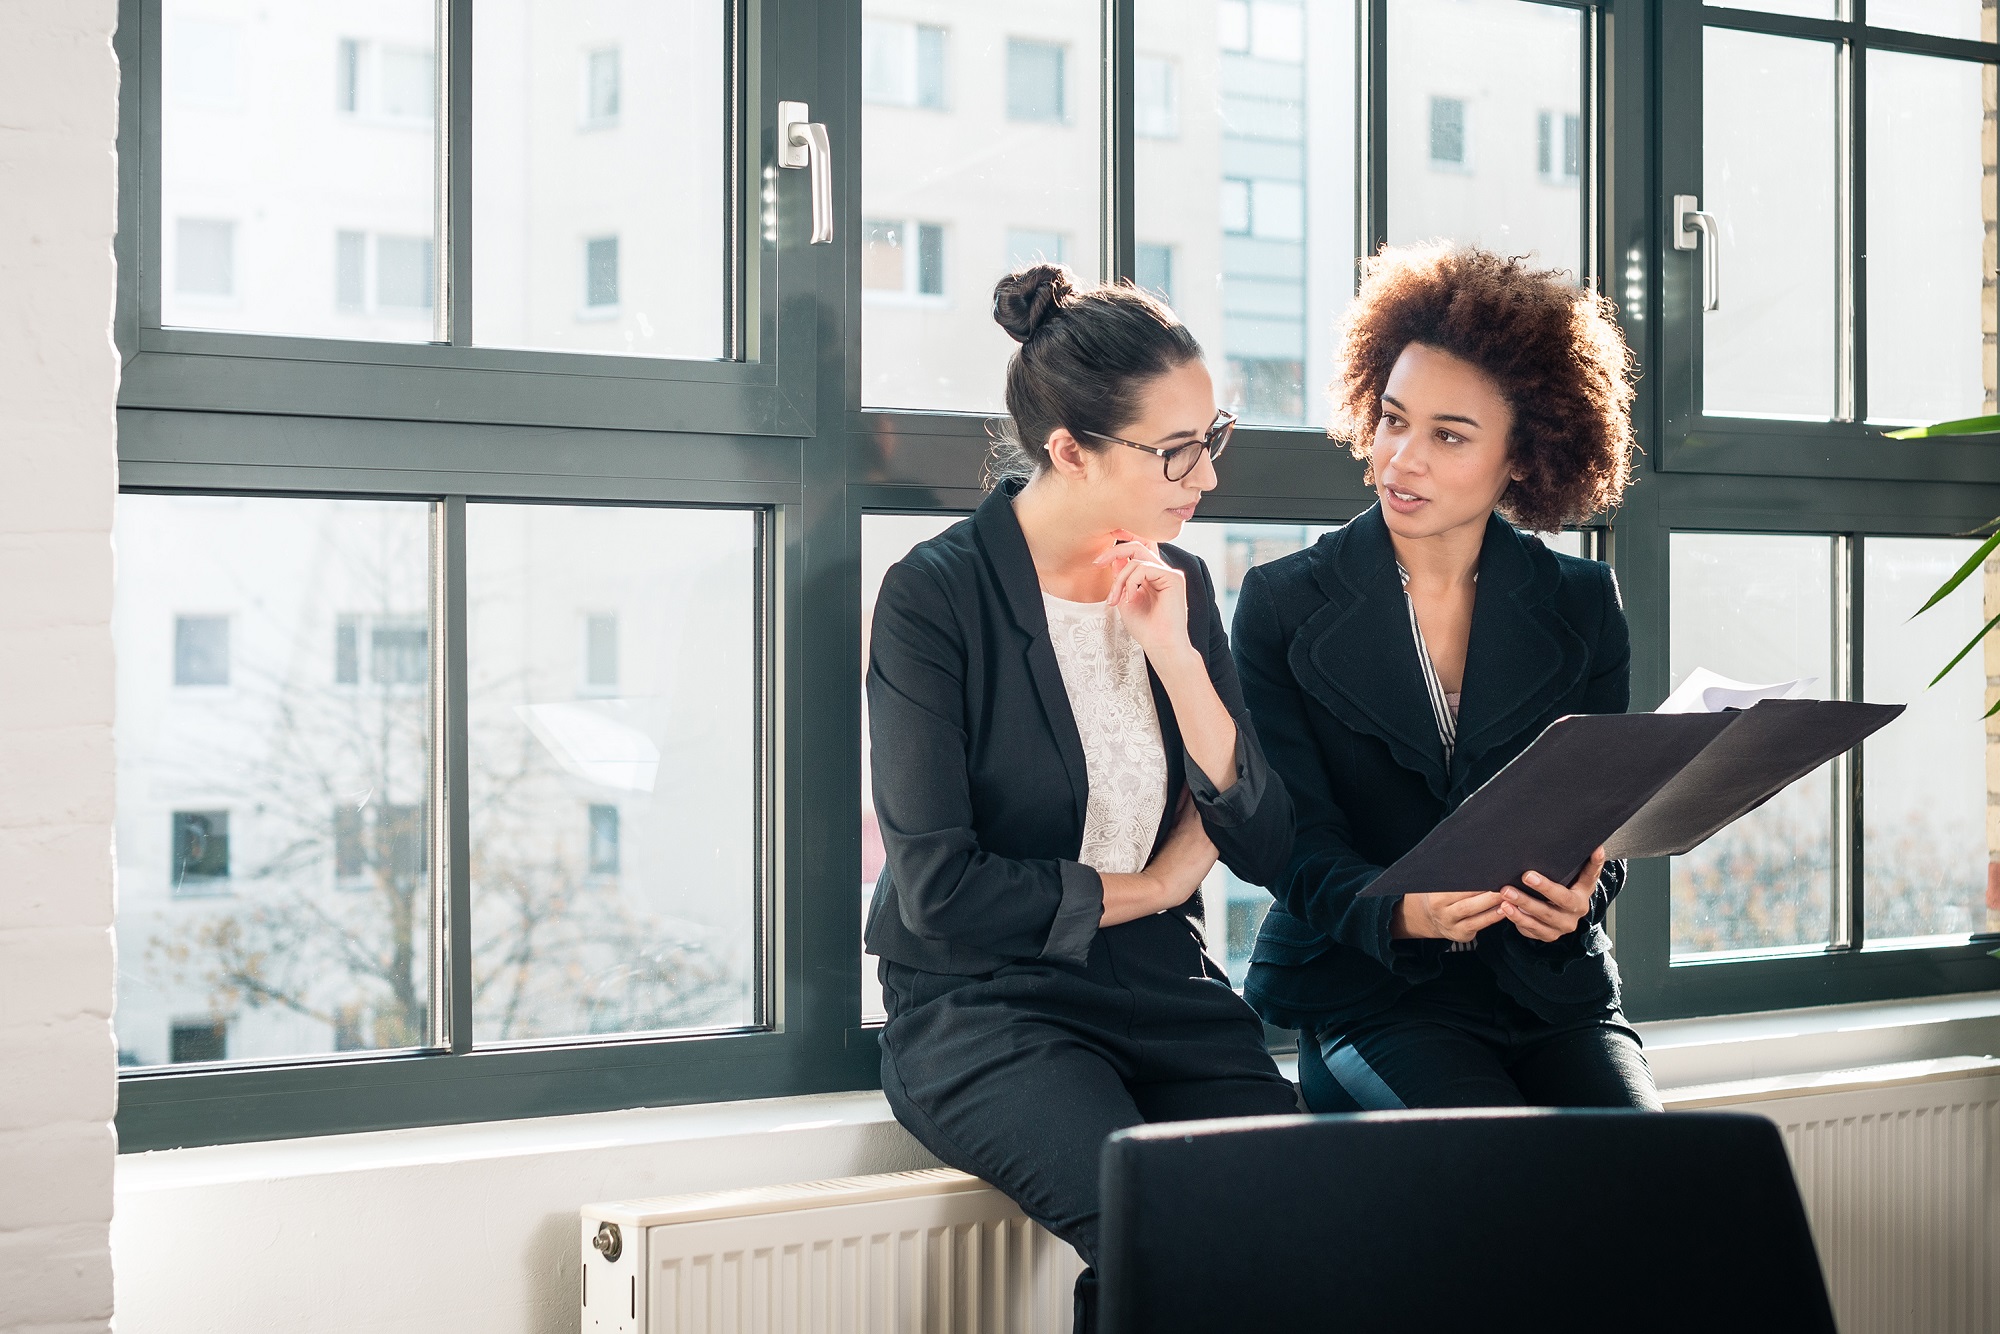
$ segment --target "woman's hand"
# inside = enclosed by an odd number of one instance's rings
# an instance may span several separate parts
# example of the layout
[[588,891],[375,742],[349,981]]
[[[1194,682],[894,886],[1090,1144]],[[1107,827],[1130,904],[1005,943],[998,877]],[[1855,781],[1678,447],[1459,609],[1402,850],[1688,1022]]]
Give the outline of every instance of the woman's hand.
[[1113,530],[1114,543],[1095,563],[1112,567],[1114,577],[1108,603],[1120,609],[1125,626],[1158,671],[1193,652],[1187,631],[1188,605],[1185,575],[1161,556],[1156,547],[1127,530]]
[[1537,941],[1552,942],[1573,932],[1589,914],[1598,877],[1606,861],[1605,848],[1598,847],[1574,883],[1566,887],[1535,872],[1528,872],[1522,879],[1532,895],[1513,885],[1501,890],[1502,911],[1523,935]]
[[1174,823],[1164,843],[1143,872],[1103,875],[1104,903],[1099,926],[1109,927],[1178,906],[1191,897],[1217,861],[1217,851],[1202,824],[1198,810],[1184,788]]
[[1505,903],[1501,892],[1439,893],[1409,894],[1398,900],[1391,919],[1392,939],[1443,939],[1458,942],[1470,941],[1482,930],[1502,920]]

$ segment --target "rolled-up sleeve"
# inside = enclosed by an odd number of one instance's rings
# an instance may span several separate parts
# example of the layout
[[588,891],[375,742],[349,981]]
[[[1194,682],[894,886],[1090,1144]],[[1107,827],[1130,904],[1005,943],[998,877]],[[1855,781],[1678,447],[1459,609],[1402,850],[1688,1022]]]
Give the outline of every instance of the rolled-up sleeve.
[[1097,871],[1061,858],[1021,859],[996,856],[982,849],[976,833],[968,767],[965,641],[945,592],[924,569],[900,562],[885,577],[873,620],[867,685],[874,802],[899,918],[913,935],[990,954],[1083,964],[1102,915],[1103,889]]

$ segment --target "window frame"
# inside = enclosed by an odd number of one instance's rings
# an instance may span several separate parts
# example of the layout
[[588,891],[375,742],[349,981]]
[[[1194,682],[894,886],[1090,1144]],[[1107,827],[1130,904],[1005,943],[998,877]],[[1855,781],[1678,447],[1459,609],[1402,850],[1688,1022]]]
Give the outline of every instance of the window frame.
[[[423,499],[436,507],[440,570],[431,643],[442,731],[431,833],[447,948],[467,947],[466,815],[441,795],[464,772],[464,506],[477,500],[752,507],[765,516],[767,1026],[747,1031],[364,1055],[192,1070],[156,1067],[123,1076],[117,1125],[124,1150],[867,1088],[878,1084],[877,1030],[862,1023],[856,892],[860,861],[860,544],[863,513],[970,511],[989,443],[986,414],[862,408],[860,1],[740,0],[736,69],[741,132],[733,161],[743,250],[741,361],[714,363],[160,329],[156,296],[158,256],[159,0],[121,0],[121,182],[117,342],[126,367],[119,407],[121,485],[127,490]],[[1585,12],[1579,184],[1583,266],[1611,290],[1643,369],[1634,417],[1646,458],[1606,537],[1632,622],[1634,708],[1663,699],[1667,684],[1667,533],[1676,528],[1943,536],[2000,511],[2000,452],[1956,443],[1853,462],[1871,444],[1863,427],[1752,423],[1692,431],[1674,406],[1699,368],[1689,349],[1694,263],[1671,248],[1665,213],[1687,153],[1664,92],[1699,71],[1699,16],[1690,70],[1685,16],[1663,0],[1535,0]],[[1649,1019],[1972,990],[2000,983],[1983,941],[1933,948],[1670,966],[1666,863],[1638,863],[1613,915],[1630,1016]],[[1358,464],[1313,427],[1240,426],[1205,519],[1342,523],[1373,503]],[[1134,274],[1134,0],[1105,0],[1102,62],[1064,77],[1098,73],[1104,158],[1103,271]],[[805,173],[778,173],[775,230],[749,226],[776,138],[769,116],[779,95],[809,100],[833,141],[836,245],[808,251]],[[1388,0],[1358,0],[1357,253],[1369,253],[1386,233],[1386,52],[1368,36],[1387,31]],[[471,0],[443,0],[447,148],[468,143]],[[443,311],[467,332],[469,256],[444,245]],[[450,156],[449,235],[468,223],[470,159]],[[456,977],[444,1005],[464,1014],[471,997]]]

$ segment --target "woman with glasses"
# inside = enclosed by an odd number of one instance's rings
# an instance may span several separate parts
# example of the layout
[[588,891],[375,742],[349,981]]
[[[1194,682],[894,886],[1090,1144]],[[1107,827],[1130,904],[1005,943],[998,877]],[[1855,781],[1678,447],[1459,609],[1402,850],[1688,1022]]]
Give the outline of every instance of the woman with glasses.
[[[1020,345],[1007,370],[1010,425],[996,485],[978,511],[890,568],[876,604],[868,680],[875,805],[887,855],[865,926],[890,1016],[880,1042],[883,1088],[897,1117],[937,1158],[992,1182],[1091,1263],[1096,1253],[1099,1149],[1110,1132],[1141,1122],[1296,1111],[1295,1093],[1268,1056],[1261,1025],[1203,949],[1197,888],[1218,859],[1251,883],[1268,883],[1283,869],[1292,838],[1292,805],[1265,760],[1241,698],[1212,586],[1202,561],[1167,544],[1197,511],[1234,422],[1217,408],[1198,344],[1165,306],[1128,285],[1079,288],[1066,268],[1042,264],[1007,276],[995,289],[995,318]],[[1088,1269],[1077,1285],[1077,1329],[1091,1327],[1096,1281]]]
[[1522,528],[1547,532],[1615,506],[1631,476],[1630,356],[1606,302],[1553,273],[1482,251],[1435,244],[1386,250],[1372,261],[1345,317],[1334,429],[1365,464],[1378,504],[1312,547],[1249,573],[1235,618],[1236,653],[1249,706],[1298,807],[1298,838],[1253,951],[1246,995],[1273,1024],[1300,1029],[1300,1089],[1315,1112],[1493,1105],[1660,1107],[1636,1033],[1624,1022],[1603,919],[1625,876],[1622,863],[1544,867],[1483,891],[1367,898],[1361,891],[1561,715],[1627,710],[1629,654],[1626,622],[1609,566],[1554,552]]

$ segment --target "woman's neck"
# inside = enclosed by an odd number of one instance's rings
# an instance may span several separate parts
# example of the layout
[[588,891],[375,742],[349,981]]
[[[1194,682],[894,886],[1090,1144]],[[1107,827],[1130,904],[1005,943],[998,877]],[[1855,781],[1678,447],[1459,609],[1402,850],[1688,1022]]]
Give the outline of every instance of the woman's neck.
[[1077,602],[1100,602],[1109,596],[1113,572],[1094,563],[1113,543],[1111,531],[1100,518],[1080,509],[1070,487],[1046,470],[1031,480],[1013,500],[1014,513],[1024,536],[1042,589],[1054,597]]
[[1456,526],[1443,532],[1420,538],[1407,538],[1391,532],[1391,542],[1398,561],[1406,572],[1413,590],[1436,593],[1467,588],[1474,584],[1486,525],[1482,523]]

